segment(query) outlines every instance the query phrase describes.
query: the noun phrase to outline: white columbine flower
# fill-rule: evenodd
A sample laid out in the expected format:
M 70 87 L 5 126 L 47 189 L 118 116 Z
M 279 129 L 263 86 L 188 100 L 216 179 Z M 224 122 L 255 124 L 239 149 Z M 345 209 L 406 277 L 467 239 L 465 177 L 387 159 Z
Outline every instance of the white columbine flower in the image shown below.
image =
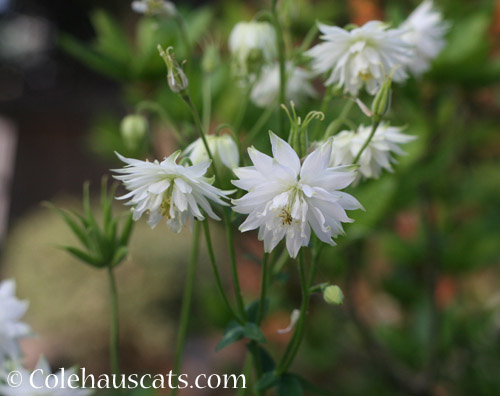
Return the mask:
M 220 161 L 228 168 L 232 170 L 239 165 L 239 154 L 237 145 L 233 138 L 227 134 L 218 136 L 212 135 L 207 135 L 206 138 L 208 146 L 216 162 Z M 192 163 L 195 164 L 210 160 L 204 144 L 201 138 L 199 138 L 189 145 L 185 150 L 184 155 L 188 156 Z
M 427 71 L 430 67 L 430 62 L 437 57 L 445 45 L 444 37 L 449 28 L 449 24 L 443 20 L 441 13 L 435 9 L 432 0 L 426 0 L 419 5 L 401 26 L 407 32 L 401 37 L 413 47 L 413 55 L 407 66 L 415 76 L 419 76 Z
M 275 104 L 279 95 L 280 83 L 280 77 L 279 64 L 276 64 L 264 66 L 259 76 L 252 89 L 250 97 L 252 101 L 255 105 L 263 108 Z M 306 97 L 316 97 L 316 92 L 311 82 L 312 73 L 302 68 L 296 66 L 289 62 L 286 66 L 286 72 L 287 76 L 286 83 L 286 103 L 292 101 L 296 104 L 300 104 Z
M 19 339 L 30 335 L 31 331 L 30 327 L 26 324 L 21 322 L 21 318 L 25 315 L 28 308 L 28 302 L 17 299 L 16 294 L 16 283 L 12 280 L 0 281 L 0 367 L 5 359 L 16 359 L 20 355 L 18 343 Z
M 362 154 L 358 162 L 360 166 L 358 170 L 361 176 L 365 178 L 377 178 L 380 176 L 382 169 L 392 172 L 392 163 L 396 162 L 392 154 L 402 155 L 406 153 L 399 146 L 415 139 L 415 137 L 401 132 L 401 128 L 389 126 L 388 124 L 381 124 L 377 129 L 371 141 Z M 368 138 L 371 132 L 371 126 L 367 126 L 360 125 L 357 131 L 343 131 L 331 138 L 331 143 L 332 153 L 330 166 L 337 166 L 351 164 L 361 148 Z
M 302 165 L 298 156 L 289 144 L 270 132 L 273 159 L 252 147 L 248 151 L 254 166 L 238 168 L 234 170 L 239 180 L 232 181 L 234 185 L 249 192 L 242 197 L 233 201 L 233 211 L 249 215 L 239 229 L 243 232 L 259 228 L 259 240 L 263 240 L 265 251 L 270 252 L 282 239 L 286 237 L 286 246 L 291 257 L 295 258 L 302 246 L 308 246 L 312 229 L 320 240 L 331 245 L 336 245 L 332 238 L 343 233 L 342 222 L 351 222 L 345 211 L 362 208 L 360 204 L 353 196 L 340 191 L 354 181 L 356 174 L 351 167 L 330 167 L 331 147 L 321 146 L 306 157 Z
M 42 356 L 39 360 L 33 372 L 32 373 L 22 367 L 14 367 L 21 374 L 17 379 L 23 378 L 18 387 L 12 387 L 8 385 L 0 385 L 0 394 L 4 396 L 84 396 L 91 395 L 93 391 L 85 389 L 78 389 L 78 382 L 75 369 L 69 369 L 64 371 L 64 376 L 62 371 L 52 375 L 50 366 L 46 359 Z
M 177 10 L 175 6 L 172 2 L 164 0 L 137 0 L 132 2 L 131 6 L 133 11 L 143 14 L 150 15 L 163 15 L 169 17 L 176 16 Z
M 276 36 L 275 31 L 272 25 L 266 22 L 249 21 L 251 22 L 240 22 L 236 24 L 231 32 L 229 39 L 229 49 L 236 62 L 237 69 L 237 73 L 245 76 L 249 73 L 253 72 L 254 67 L 258 67 L 263 64 L 273 62 L 277 54 Z
M 148 224 L 153 228 L 165 217 L 167 225 L 178 234 L 183 228 L 188 220 L 193 224 L 193 218 L 204 220 L 200 207 L 213 219 L 220 220 L 211 208 L 209 200 L 220 205 L 228 205 L 221 199 L 226 197 L 227 193 L 211 185 L 214 180 L 203 177 L 210 165 L 209 160 L 193 166 L 183 166 L 176 163 L 180 150 L 162 161 L 149 162 L 126 158 L 117 154 L 120 159 L 127 164 L 124 168 L 114 170 L 120 176 L 113 176 L 122 182 L 130 192 L 117 199 L 130 199 L 127 205 L 132 205 L 133 219 L 137 220 L 145 213 L 149 214 Z
M 323 34 L 321 37 L 325 42 L 318 44 L 305 53 L 313 58 L 312 67 L 318 73 L 332 72 L 324 84 L 328 85 L 337 84 L 344 87 L 344 91 L 356 97 L 361 88 L 365 86 L 367 92 L 374 96 L 386 76 L 394 69 L 393 81 L 402 82 L 408 77 L 403 66 L 407 64 L 411 54 L 410 46 L 401 39 L 404 30 L 398 29 L 389 29 L 380 21 L 371 21 L 361 27 L 348 31 L 339 27 L 329 26 L 322 24 L 317 25 Z

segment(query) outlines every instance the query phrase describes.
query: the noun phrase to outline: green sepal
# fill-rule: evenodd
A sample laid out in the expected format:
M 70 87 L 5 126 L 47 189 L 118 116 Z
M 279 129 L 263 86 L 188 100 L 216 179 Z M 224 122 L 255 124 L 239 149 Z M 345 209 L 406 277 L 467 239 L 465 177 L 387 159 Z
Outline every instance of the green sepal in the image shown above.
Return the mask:
M 246 338 L 256 341 L 260 343 L 266 343 L 267 341 L 264 335 L 258 325 L 254 323 L 250 322 L 249 322 L 247 323 L 246 323 L 243 329 L 243 333 Z

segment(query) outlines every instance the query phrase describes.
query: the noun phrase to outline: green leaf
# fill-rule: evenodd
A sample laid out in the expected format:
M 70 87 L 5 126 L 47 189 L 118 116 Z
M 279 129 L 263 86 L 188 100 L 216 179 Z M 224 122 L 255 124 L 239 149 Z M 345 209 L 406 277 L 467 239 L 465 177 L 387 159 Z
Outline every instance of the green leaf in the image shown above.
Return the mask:
M 312 383 L 306 379 L 298 375 L 294 374 L 287 374 L 296 378 L 300 383 L 304 391 L 305 391 L 309 394 L 311 394 L 321 396 L 330 396 L 333 394 L 332 393 L 325 390 Z
M 250 322 L 245 325 L 245 326 L 243 330 L 243 335 L 247 338 L 256 341 L 260 343 L 266 343 L 267 341 L 264 335 L 259 327 L 254 323 Z
M 103 267 L 102 261 L 101 263 L 99 259 L 98 259 L 84 252 L 79 249 L 69 246 L 62 246 L 61 249 L 65 250 L 69 253 L 76 257 L 78 259 L 94 267 L 99 268 Z
M 48 202 L 47 201 L 46 205 L 51 208 L 55 210 L 60 216 L 63 220 L 70 228 L 75 235 L 85 247 L 89 248 L 89 243 L 87 235 L 84 229 L 81 228 L 70 216 L 70 215 L 63 210 Z
M 114 254 L 114 256 L 111 263 L 112 266 L 116 266 L 119 265 L 128 254 L 128 248 L 125 246 L 121 246 L 123 247 L 119 247 Z
M 285 374 L 280 379 L 277 386 L 277 393 L 276 391 L 277 396 L 303 396 L 304 394 L 302 386 L 299 380 L 293 375 Z
M 120 246 L 127 246 L 129 241 L 130 237 L 133 227 L 133 223 L 134 223 L 132 214 L 130 214 L 127 218 L 121 235 L 118 242 Z
M 256 393 L 257 392 L 261 392 L 266 390 L 276 385 L 280 379 L 273 370 L 272 372 L 267 372 L 262 375 L 258 380 L 255 386 Z
M 224 348 L 243 338 L 244 334 L 244 330 L 242 326 L 235 322 L 231 322 L 225 332 L 222 339 L 217 346 L 215 351 L 219 351 Z
M 250 322 L 256 323 L 260 301 L 256 300 L 246 306 L 248 307 L 245 308 L 247 320 Z M 263 314 L 265 315 L 267 311 L 269 300 L 267 299 L 266 298 L 263 309 Z

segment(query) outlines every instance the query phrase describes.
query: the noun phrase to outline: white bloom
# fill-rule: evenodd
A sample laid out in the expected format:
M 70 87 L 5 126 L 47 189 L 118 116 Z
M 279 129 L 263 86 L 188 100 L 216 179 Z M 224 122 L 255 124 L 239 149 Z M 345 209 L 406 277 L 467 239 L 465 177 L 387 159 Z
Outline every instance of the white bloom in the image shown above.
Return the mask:
M 432 0 L 426 0 L 419 5 L 401 26 L 406 32 L 402 37 L 404 41 L 413 46 L 413 55 L 407 66 L 415 76 L 419 76 L 425 72 L 430 68 L 430 61 L 437 57 L 445 45 L 444 36 L 449 28 L 449 24 L 443 20 L 440 12 L 435 9 Z
M 216 162 L 221 161 L 225 166 L 231 170 L 238 166 L 239 162 L 239 154 L 237 145 L 233 138 L 227 134 L 218 136 L 212 135 L 207 135 L 206 138 L 208 146 Z M 207 152 L 204 144 L 201 138 L 199 138 L 189 145 L 185 150 L 184 155 L 188 156 L 192 163 L 195 164 L 209 160 L 209 156 Z
M 20 356 L 18 340 L 31 334 L 31 328 L 26 324 L 21 322 L 21 318 L 25 315 L 28 308 L 28 302 L 17 299 L 16 294 L 16 283 L 12 280 L 0 281 L 0 367 L 5 359 L 15 359 Z
M 252 89 L 250 98 L 254 104 L 260 107 L 267 107 L 275 104 L 279 95 L 280 83 L 280 77 L 279 64 L 277 63 L 272 65 L 268 65 L 263 67 L 259 76 Z M 316 97 L 316 92 L 311 82 L 312 73 L 302 68 L 295 66 L 289 62 L 286 66 L 286 103 L 292 101 L 296 104 L 301 103 L 305 97 Z
M 360 203 L 352 196 L 340 191 L 352 183 L 356 176 L 351 167 L 329 167 L 331 148 L 326 145 L 317 149 L 307 156 L 302 165 L 298 156 L 289 144 L 270 132 L 273 159 L 252 147 L 248 151 L 254 166 L 238 168 L 233 171 L 240 179 L 233 181 L 234 185 L 249 192 L 241 198 L 233 201 L 235 212 L 249 214 L 246 220 L 239 228 L 243 232 L 259 228 L 259 240 L 263 240 L 265 251 L 270 252 L 282 239 L 286 237 L 286 246 L 291 257 L 296 257 L 301 247 L 307 245 L 310 239 L 311 227 L 320 240 L 331 245 L 336 245 L 331 238 L 343 233 L 342 222 L 351 222 L 345 211 L 361 208 Z
M 275 31 L 272 25 L 266 22 L 261 22 L 251 21 L 249 22 L 240 22 L 235 25 L 229 37 L 229 49 L 235 60 L 238 69 L 238 73 L 245 75 L 251 71 L 253 65 L 257 65 L 273 62 L 277 54 L 276 36 Z
M 407 64 L 411 53 L 409 45 L 401 40 L 402 29 L 389 29 L 380 21 L 371 21 L 361 27 L 348 31 L 339 27 L 329 26 L 322 24 L 318 24 L 320 31 L 324 34 L 320 37 L 326 42 L 318 44 L 305 53 L 313 58 L 312 68 L 320 74 L 331 70 L 331 74 L 325 83 L 326 85 L 337 84 L 344 87 L 344 91 L 356 97 L 360 89 L 364 86 L 369 94 L 374 95 L 384 80 L 385 76 L 395 69 L 393 79 L 397 82 L 402 82 L 408 77 L 403 67 L 399 67 Z
M 145 212 L 149 214 L 148 224 L 153 228 L 160 222 L 163 216 L 167 219 L 167 224 L 174 232 L 179 233 L 185 225 L 188 220 L 193 224 L 193 218 L 200 220 L 205 219 L 199 208 L 200 207 L 213 219 L 220 220 L 218 216 L 214 213 L 210 205 L 209 200 L 221 205 L 228 205 L 220 198 L 226 198 L 227 193 L 211 185 L 214 180 L 203 177 L 210 165 L 209 160 L 193 166 L 183 166 L 176 163 L 180 150 L 162 161 L 149 162 L 126 158 L 117 154 L 120 159 L 127 164 L 123 169 L 113 170 L 121 175 L 114 177 L 123 182 L 125 186 L 130 192 L 117 199 L 130 199 L 127 205 L 132 205 L 133 219 L 138 220 Z
M 14 367 L 21 375 L 22 381 L 19 387 L 11 387 L 7 385 L 0 385 L 0 394 L 4 396 L 87 396 L 94 392 L 86 389 L 77 389 L 78 383 L 76 380 L 76 369 L 71 369 L 65 370 L 64 373 L 61 371 L 53 375 L 49 364 L 44 357 L 40 358 L 32 374 L 23 367 Z
M 382 169 L 392 172 L 392 168 L 391 163 L 396 162 L 392 154 L 404 155 L 404 152 L 399 145 L 407 143 L 415 139 L 415 137 L 402 133 L 401 128 L 389 126 L 388 124 L 381 124 L 377 129 L 371 141 L 362 154 L 358 162 L 360 166 L 359 171 L 360 175 L 366 178 L 379 178 Z M 357 131 L 343 131 L 336 135 L 331 139 L 332 143 L 332 153 L 330 166 L 335 166 L 351 164 L 361 148 L 369 137 L 372 128 L 361 125 Z
M 133 11 L 144 14 L 149 15 L 164 15 L 170 17 L 175 16 L 177 12 L 175 5 L 172 2 L 163 0 L 137 0 L 132 2 L 131 6 Z

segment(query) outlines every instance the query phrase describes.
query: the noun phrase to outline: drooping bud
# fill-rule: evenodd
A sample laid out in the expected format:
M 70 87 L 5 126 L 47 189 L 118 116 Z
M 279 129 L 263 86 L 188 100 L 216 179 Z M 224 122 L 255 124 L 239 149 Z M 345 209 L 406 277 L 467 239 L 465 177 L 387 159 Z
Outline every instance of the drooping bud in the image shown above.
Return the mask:
M 263 64 L 270 63 L 275 59 L 277 54 L 276 35 L 274 28 L 269 22 L 263 22 L 251 21 L 249 22 L 240 22 L 235 25 L 229 37 L 229 48 L 235 62 L 235 71 L 238 76 L 245 77 L 250 74 L 258 72 Z
M 333 305 L 338 305 L 343 303 L 343 300 L 344 296 L 342 291 L 340 287 L 336 285 L 331 285 L 326 287 L 323 291 L 323 295 L 324 299 L 328 304 Z
M 157 47 L 160 55 L 163 59 L 167 67 L 167 78 L 170 89 L 175 93 L 180 93 L 188 88 L 188 80 L 181 66 L 176 60 L 173 51 L 173 47 L 168 47 L 166 51 L 164 51 L 160 44 Z
M 217 167 L 221 164 L 231 170 L 237 167 L 239 163 L 239 154 L 237 145 L 232 136 L 228 134 L 218 136 L 212 135 L 206 135 L 206 140 L 209 148 L 213 156 Z M 188 146 L 185 151 L 184 154 L 188 156 L 192 163 L 195 164 L 209 160 L 209 157 L 203 142 L 201 138 L 199 138 Z
M 126 147 L 131 150 L 137 149 L 143 141 L 148 131 L 148 122 L 146 118 L 138 114 L 132 114 L 124 117 L 120 125 L 120 132 Z
M 148 15 L 162 15 L 168 17 L 172 17 L 177 14 L 177 10 L 175 6 L 172 2 L 164 0 L 137 0 L 132 2 L 131 6 L 133 11 L 143 14 Z

